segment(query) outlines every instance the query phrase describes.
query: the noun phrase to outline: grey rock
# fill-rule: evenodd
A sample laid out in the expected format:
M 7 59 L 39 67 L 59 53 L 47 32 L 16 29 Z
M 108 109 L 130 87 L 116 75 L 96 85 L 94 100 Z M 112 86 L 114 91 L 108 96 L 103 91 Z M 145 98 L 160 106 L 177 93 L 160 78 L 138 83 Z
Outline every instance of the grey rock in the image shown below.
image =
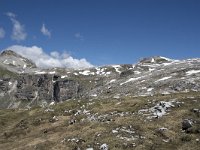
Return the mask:
M 192 127 L 192 123 L 193 124 L 191 120 L 187 119 L 186 119 L 182 121 L 182 130 L 187 130 Z

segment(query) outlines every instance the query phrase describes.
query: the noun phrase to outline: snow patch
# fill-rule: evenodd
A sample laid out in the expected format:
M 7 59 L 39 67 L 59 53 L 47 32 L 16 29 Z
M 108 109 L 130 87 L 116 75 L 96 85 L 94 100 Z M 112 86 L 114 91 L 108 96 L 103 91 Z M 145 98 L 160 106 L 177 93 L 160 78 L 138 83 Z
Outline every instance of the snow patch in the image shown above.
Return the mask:
M 134 74 L 141 74 L 141 72 L 139 71 L 134 71 Z
M 35 74 L 45 74 L 47 72 L 41 71 L 35 71 Z
M 60 77 L 63 78 L 61 79 L 68 77 L 67 75 L 64 75 Z
M 116 130 L 112 130 L 112 134 L 113 132 L 114 134 L 119 132 Z
M 24 64 L 23 68 L 24 70 L 27 66 L 28 65 Z
M 90 70 L 86 70 L 82 72 L 80 72 L 78 73 L 86 76 L 91 75 L 95 75 L 95 73 L 93 72 L 88 71 Z
M 167 66 L 173 64 L 170 62 L 168 63 L 161 63 L 165 66 Z
M 110 75 L 112 73 L 110 72 L 106 72 L 106 75 Z
M 187 71 L 186 74 L 186 75 L 190 75 L 200 73 L 200 70 L 189 70 L 191 71 Z
M 163 127 L 159 128 L 160 131 L 169 130 L 167 128 Z
M 50 74 L 55 74 L 57 72 L 53 71 L 51 72 L 48 73 Z
M 147 92 L 151 92 L 154 88 L 149 88 L 148 87 Z
M 100 146 L 100 150 L 108 150 L 108 145 L 105 143 Z
M 112 83 L 116 81 L 116 79 L 113 79 L 108 82 L 108 83 Z
M 156 82 L 163 81 L 169 79 L 173 77 L 171 76 L 167 76 L 169 77 L 164 77 L 154 82 Z
M 92 148 L 88 148 L 85 150 L 95 150 Z
M 136 77 L 138 78 L 131 78 L 127 80 L 127 81 L 120 84 L 121 85 L 126 84 L 126 83 L 135 81 L 141 79 L 141 77 Z
M 161 56 L 159 57 L 168 61 L 172 61 L 174 60 L 164 57 Z
M 118 70 L 122 67 L 119 65 L 112 65 L 113 68 L 115 68 L 116 72 L 120 73 L 122 72 Z
M 96 68 L 97 72 L 95 73 L 98 75 L 108 75 L 112 73 L 110 72 L 106 72 L 106 69 L 108 68 Z
M 167 91 L 163 91 L 164 92 L 160 92 L 162 93 L 160 94 L 167 95 L 171 93 Z
M 97 97 L 97 94 L 93 94 L 89 96 L 96 97 Z
M 55 102 L 52 102 L 48 105 L 51 106 L 55 105 Z
M 10 64 L 6 61 L 8 60 L 6 59 L 2 62 L 5 64 Z
M 150 72 L 156 70 L 153 68 L 149 68 L 149 70 Z

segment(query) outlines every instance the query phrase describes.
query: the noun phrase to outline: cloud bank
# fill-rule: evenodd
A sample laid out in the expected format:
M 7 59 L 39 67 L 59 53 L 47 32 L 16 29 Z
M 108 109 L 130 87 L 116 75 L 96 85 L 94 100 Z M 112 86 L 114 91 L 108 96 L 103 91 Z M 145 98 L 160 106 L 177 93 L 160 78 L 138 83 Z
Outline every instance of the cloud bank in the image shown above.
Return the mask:
M 36 46 L 28 47 L 20 45 L 14 45 L 7 48 L 8 50 L 12 50 L 26 58 L 31 59 L 38 67 L 42 68 L 46 68 L 61 67 L 67 68 L 82 69 L 91 67 L 94 66 L 85 59 L 86 58 L 80 59 L 78 59 L 74 58 L 67 53 L 65 52 L 61 54 L 59 52 L 55 51 L 51 52 L 50 55 L 44 52 L 45 51 L 41 48 Z
M 45 24 L 42 24 L 41 30 L 39 31 L 41 31 L 43 35 L 48 36 L 50 39 L 51 35 L 51 32 L 46 28 Z
M 5 30 L 4 29 L 0 27 L 0 39 L 3 39 L 5 36 Z
M 27 32 L 26 34 L 25 29 L 24 25 L 23 25 L 16 19 L 16 15 L 13 13 L 9 12 L 5 14 L 10 18 L 10 19 L 13 25 L 13 29 L 11 37 L 12 39 L 18 41 L 18 42 L 21 41 L 25 40 L 27 36 Z

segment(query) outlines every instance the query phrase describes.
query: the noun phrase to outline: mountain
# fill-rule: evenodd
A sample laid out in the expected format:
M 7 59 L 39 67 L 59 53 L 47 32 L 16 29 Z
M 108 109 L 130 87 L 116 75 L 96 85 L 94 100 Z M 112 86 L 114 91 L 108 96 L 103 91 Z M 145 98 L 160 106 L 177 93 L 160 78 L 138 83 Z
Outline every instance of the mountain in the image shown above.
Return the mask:
M 42 69 L 38 67 L 31 61 L 10 50 L 7 50 L 1 53 L 0 58 L 0 126 L 1 130 L 0 141 L 0 149 L 85 149 L 89 150 L 96 149 L 157 149 L 198 149 L 200 145 L 199 137 L 200 129 L 200 93 L 200 59 L 175 60 L 159 56 L 152 57 L 141 59 L 137 64 L 131 64 L 111 65 L 99 67 L 95 67 L 82 70 L 77 70 L 62 68 Z
M 36 68 L 36 65 L 30 60 L 26 58 L 25 58 L 11 50 L 7 50 L 3 51 L 0 55 L 0 64 L 1 66 L 5 66 L 8 70 L 19 73 L 24 73 L 25 70 L 29 71 L 27 70 L 31 69 Z
M 198 91 L 200 90 L 200 85 L 199 81 L 200 75 L 200 59 L 177 60 L 173 60 L 163 57 L 157 56 L 155 57 L 145 58 L 141 60 L 136 64 L 114 65 L 92 68 L 84 70 L 72 70 L 59 68 L 47 69 L 43 69 L 37 68 L 33 62 L 19 55 L 12 51 L 8 50 L 1 53 L 0 60 L 3 64 L 2 66 L 14 74 L 16 74 L 16 78 L 1 78 L 2 86 L 0 95 L 3 100 L 0 107 L 5 108 L 28 107 L 36 105 L 41 105 L 48 104 L 54 101 L 56 102 L 65 101 L 71 99 L 99 99 L 112 98 L 128 96 L 147 96 L 159 94 L 165 95 L 179 92 Z M 7 100 L 5 102 L 4 100 L 6 96 Z

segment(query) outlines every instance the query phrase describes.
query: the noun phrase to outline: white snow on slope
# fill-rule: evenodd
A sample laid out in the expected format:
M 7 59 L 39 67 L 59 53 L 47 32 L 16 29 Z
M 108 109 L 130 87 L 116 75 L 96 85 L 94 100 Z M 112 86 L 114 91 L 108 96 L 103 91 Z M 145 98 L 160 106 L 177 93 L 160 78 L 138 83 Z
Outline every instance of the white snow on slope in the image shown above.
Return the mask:
M 101 68 L 97 67 L 96 70 L 97 70 L 96 74 L 99 75 L 104 75 L 105 73 L 105 68 Z
M 149 88 L 148 87 L 147 92 L 151 92 L 154 88 Z
M 141 72 L 139 71 L 134 71 L 135 74 L 141 74 Z
M 53 71 L 51 72 L 48 73 L 50 74 L 55 74 L 57 72 Z
M 169 79 L 173 77 L 171 76 L 167 76 L 169 77 L 164 77 L 154 82 L 156 82 L 163 81 Z
M 35 74 L 45 74 L 47 72 L 41 71 L 35 71 Z
M 96 72 L 97 75 L 102 75 L 107 76 L 105 75 L 110 75 L 111 73 L 109 70 L 107 73 L 107 68 L 100 68 L 98 67 L 94 69 L 98 70 Z M 94 72 L 93 76 L 95 74 Z
M 112 65 L 113 68 L 115 68 L 116 72 L 121 73 L 121 71 L 119 71 L 119 67 L 120 68 L 122 67 L 119 65 Z
M 8 60 L 6 59 L 2 62 L 5 64 L 10 64 L 6 61 Z
M 12 63 L 15 67 L 16 63 L 13 59 Z
M 190 75 L 198 73 L 200 73 L 200 70 L 189 70 L 191 71 L 187 71 L 186 74 L 186 75 Z
M 127 84 L 126 83 L 135 81 L 142 78 L 143 77 L 139 77 L 135 78 L 131 78 L 124 82 L 119 85 Z
M 95 150 L 92 148 L 88 148 L 85 150 Z
M 67 75 L 63 75 L 62 77 L 61 75 L 61 79 L 68 77 Z
M 95 75 L 95 73 L 93 72 L 88 71 L 90 70 L 86 70 L 82 72 L 80 72 L 78 73 L 86 76 L 89 75 Z
M 172 61 L 174 60 L 164 57 L 161 56 L 159 57 L 168 61 Z
M 165 66 L 167 66 L 173 64 L 172 62 L 169 62 L 165 63 L 161 63 Z
M 108 145 L 105 143 L 100 146 L 100 150 L 108 150 Z
M 112 83 L 116 81 L 116 79 L 113 79 L 108 82 L 108 83 Z
M 24 70 L 27 66 L 28 65 L 24 64 L 23 68 Z

